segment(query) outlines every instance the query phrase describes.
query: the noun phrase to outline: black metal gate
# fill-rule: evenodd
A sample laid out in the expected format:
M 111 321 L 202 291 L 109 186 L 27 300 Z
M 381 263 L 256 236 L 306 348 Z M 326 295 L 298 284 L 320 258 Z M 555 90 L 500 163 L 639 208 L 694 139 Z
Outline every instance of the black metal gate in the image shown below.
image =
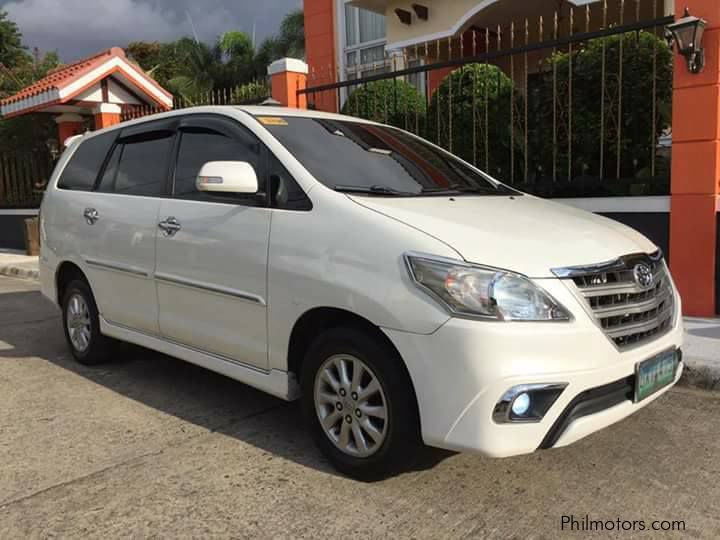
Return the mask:
M 397 126 L 427 138 L 506 182 L 538 195 L 555 197 L 657 195 L 669 195 L 672 85 L 672 51 L 665 38 L 665 27 L 675 19 L 663 16 L 663 0 L 605 0 L 585 7 L 556 11 L 551 18 L 523 19 L 504 26 L 472 28 L 460 36 L 420 44 L 386 56 L 385 61 L 368 67 L 377 74 L 362 78 L 315 86 L 297 91 L 306 97 L 310 108 L 327 108 Z M 432 81 L 449 72 L 435 89 Z

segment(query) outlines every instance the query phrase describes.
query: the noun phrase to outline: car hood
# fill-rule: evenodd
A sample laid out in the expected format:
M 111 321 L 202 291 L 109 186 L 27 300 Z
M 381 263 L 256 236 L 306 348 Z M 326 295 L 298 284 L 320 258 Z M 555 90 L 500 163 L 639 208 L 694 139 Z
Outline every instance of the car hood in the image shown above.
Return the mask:
M 513 197 L 503 196 L 414 197 L 414 198 L 351 196 L 351 199 L 361 205 L 418 229 L 448 244 L 466 261 L 514 271 L 536 278 L 551 277 L 553 268 L 601 263 L 632 253 L 652 253 L 658 248 L 640 233 L 616 221 L 568 206 L 526 195 Z

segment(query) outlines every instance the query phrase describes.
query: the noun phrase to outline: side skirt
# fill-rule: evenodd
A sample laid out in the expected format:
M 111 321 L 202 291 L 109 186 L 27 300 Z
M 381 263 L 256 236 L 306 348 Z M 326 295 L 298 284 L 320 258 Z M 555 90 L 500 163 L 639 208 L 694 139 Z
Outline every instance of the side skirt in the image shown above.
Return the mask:
M 215 355 L 156 336 L 141 332 L 111 323 L 100 317 L 101 332 L 105 335 L 151 349 L 208 369 L 258 389 L 279 398 L 290 401 L 300 398 L 299 384 L 291 373 L 274 369 L 268 371 L 227 358 Z

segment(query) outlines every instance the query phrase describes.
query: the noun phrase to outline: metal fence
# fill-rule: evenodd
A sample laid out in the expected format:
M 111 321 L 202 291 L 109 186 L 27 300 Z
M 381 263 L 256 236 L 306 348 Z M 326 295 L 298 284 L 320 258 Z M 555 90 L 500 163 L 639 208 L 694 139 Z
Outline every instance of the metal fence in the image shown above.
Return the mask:
M 195 106 L 214 105 L 247 105 L 258 104 L 270 97 L 270 87 L 266 81 L 259 81 L 224 89 L 216 89 L 191 96 L 175 96 L 173 102 L 173 109 L 182 109 Z M 123 108 L 120 120 L 125 121 L 156 113 L 163 112 L 163 110 L 148 106 L 130 107 Z
M 37 208 L 42 198 L 42 194 L 49 179 L 54 165 L 53 159 L 49 152 L 38 151 L 32 152 L 0 153 L 0 208 Z
M 663 0 L 605 0 L 578 8 L 569 5 L 549 15 L 488 27 L 473 26 L 460 36 L 418 44 L 386 55 L 384 61 L 354 69 L 354 73 L 365 72 L 373 75 L 331 84 L 315 85 L 312 72 L 308 88 L 297 91 L 307 97 L 309 108 L 329 109 L 401 127 L 430 140 L 524 191 L 555 197 L 638 195 L 662 195 L 669 194 L 672 84 L 672 52 L 665 38 L 665 28 L 674 18 L 663 16 Z M 340 72 L 338 79 L 349 78 Z

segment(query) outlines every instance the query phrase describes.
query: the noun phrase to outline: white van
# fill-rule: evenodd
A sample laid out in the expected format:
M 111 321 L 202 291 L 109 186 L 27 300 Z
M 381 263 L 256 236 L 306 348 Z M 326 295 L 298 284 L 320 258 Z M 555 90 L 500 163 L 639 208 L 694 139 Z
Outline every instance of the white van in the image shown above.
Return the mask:
M 518 192 L 432 144 L 402 130 L 346 116 L 270 107 L 204 107 L 171 112 L 122 124 L 75 139 L 63 155 L 48 186 L 41 208 L 41 277 L 43 294 L 61 306 L 65 333 L 72 355 L 83 364 L 96 364 L 110 358 L 114 340 L 132 342 L 211 369 L 286 400 L 301 399 L 310 431 L 320 448 L 340 471 L 359 478 L 379 477 L 410 461 L 419 444 L 500 457 L 567 445 L 646 406 L 676 382 L 683 371 L 681 303 L 660 250 L 643 236 L 617 222 Z

